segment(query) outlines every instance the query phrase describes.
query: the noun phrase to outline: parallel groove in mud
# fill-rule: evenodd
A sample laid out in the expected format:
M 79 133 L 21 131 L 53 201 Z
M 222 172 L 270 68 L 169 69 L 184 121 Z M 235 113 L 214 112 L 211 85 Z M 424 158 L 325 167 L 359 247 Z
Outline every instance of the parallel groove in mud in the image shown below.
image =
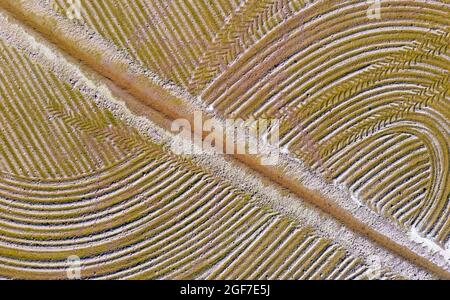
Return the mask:
M 254 199 L 187 160 L 175 156 L 97 106 L 71 83 L 62 81 L 51 71 L 0 41 L 3 57 L 0 72 L 11 80 L 8 85 L 1 85 L 2 105 L 0 116 L 4 130 L 1 137 L 3 170 L 0 179 L 0 276 L 11 278 L 66 278 L 66 257 L 77 254 L 83 261 L 83 278 L 253 278 L 257 279 L 274 278 L 296 279 L 303 278 L 353 279 L 365 277 L 368 269 L 364 262 L 352 256 L 331 240 L 320 236 L 308 227 L 300 227 L 293 221 L 255 203 Z M 9 117 L 17 114 L 22 113 L 21 122 L 16 125 Z M 20 140 L 24 147 L 19 151 L 8 151 Z M 41 171 L 37 166 L 46 166 Z
M 416 2 L 412 1 L 388 1 L 382 10 L 383 18 L 379 21 L 367 21 L 366 6 L 358 1 L 320 1 L 312 10 L 301 1 L 260 1 L 261 9 L 252 9 L 252 1 L 244 1 L 241 5 L 221 0 L 211 11 L 200 3 L 193 8 L 170 2 L 168 6 L 139 1 L 117 7 L 110 1 L 97 1 L 85 17 L 87 24 L 111 40 L 153 71 L 202 96 L 205 105 L 211 105 L 222 117 L 271 116 L 286 118 L 282 145 L 288 145 L 293 155 L 302 158 L 314 168 L 325 168 L 335 180 L 346 185 L 361 202 L 406 230 L 414 228 L 444 249 L 448 243 L 450 230 L 450 186 L 448 178 L 449 121 L 449 19 L 450 9 L 446 1 Z M 320 153 L 320 162 L 304 156 L 303 130 L 317 143 Z M 10 168 L 26 170 L 39 158 L 32 156 L 25 166 L 11 165 L 9 161 L 2 162 Z M 186 13 L 196 21 L 185 28 L 175 28 L 178 22 L 189 23 L 187 15 L 181 15 Z M 130 31 L 129 26 L 120 23 L 145 25 L 146 30 Z M 144 20 L 164 20 L 156 24 L 146 24 Z M 64 11 L 65 1 L 58 1 L 60 8 Z M 213 53 L 223 55 L 219 62 Z M 280 10 L 287 8 L 287 12 L 280 17 Z M 87 168 L 89 161 L 77 169 Z M 31 168 L 35 174 L 45 172 Z M 238 14 L 249 11 L 245 18 Z M 144 6 L 146 13 L 138 13 Z
M 448 103 L 449 79 L 450 7 L 446 1 L 415 2 L 411 1 L 384 1 L 381 12 L 383 19 L 370 21 L 367 16 L 368 5 L 359 1 L 320 1 L 316 3 L 299 1 L 243 1 L 238 6 L 235 2 L 220 1 L 208 10 L 201 1 L 192 7 L 185 1 L 162 4 L 137 1 L 132 4 L 118 4 L 114 1 L 101 0 L 93 10 L 87 9 L 86 23 L 123 49 L 128 49 L 133 56 L 153 71 L 183 86 L 192 92 L 201 94 L 204 102 L 226 117 L 273 116 L 285 118 L 288 111 L 294 111 L 294 117 L 286 121 L 287 130 L 283 140 L 296 155 L 316 167 L 318 162 L 305 156 L 306 150 L 301 132 L 307 132 L 318 146 L 321 163 L 334 179 L 345 184 L 361 201 L 372 207 L 377 206 L 376 211 L 407 228 L 414 227 L 445 249 L 450 237 L 450 187 L 448 175 L 449 124 Z M 406 160 L 406 154 L 398 154 L 396 159 L 377 171 L 367 158 L 357 153 L 361 151 L 377 152 L 376 148 L 368 148 L 358 141 L 396 135 L 406 132 L 417 138 L 427 150 L 425 154 L 414 149 L 414 157 L 422 157 L 412 171 L 415 160 L 407 162 L 394 178 L 403 180 L 392 181 L 390 170 Z M 344 164 L 355 154 L 358 161 L 368 161 L 361 166 L 359 174 L 374 173 L 371 180 L 363 181 L 354 186 L 351 181 L 340 178 L 329 161 L 335 166 Z M 421 137 L 409 124 L 412 120 L 421 124 L 420 130 L 428 130 L 427 137 Z M 196 22 L 191 22 L 181 16 L 186 10 Z M 371 161 L 386 162 L 387 156 L 380 155 Z M 120 23 L 125 17 L 130 18 L 131 27 Z M 67 7 L 67 2 L 59 0 L 61 12 Z M 190 42 L 180 41 L 185 35 L 194 38 Z M 136 26 L 139 33 L 126 31 Z M 390 149 L 405 146 L 401 142 Z M 152 58 L 157 58 L 159 63 L 148 61 Z M 422 179 L 424 167 L 428 176 Z M 149 25 L 142 20 L 151 20 Z

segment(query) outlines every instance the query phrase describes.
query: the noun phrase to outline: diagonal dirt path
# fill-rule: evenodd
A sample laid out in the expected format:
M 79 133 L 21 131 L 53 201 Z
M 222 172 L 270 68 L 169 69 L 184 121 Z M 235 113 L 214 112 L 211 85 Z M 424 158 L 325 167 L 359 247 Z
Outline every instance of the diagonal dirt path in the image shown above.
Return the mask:
M 51 30 L 48 26 L 49 22 L 54 22 L 47 12 L 36 7 L 29 7 L 18 2 L 6 1 L 2 0 L 1 4 L 19 19 L 37 29 L 60 48 L 89 66 L 92 70 L 109 79 L 117 86 L 127 91 L 117 91 L 121 93 L 129 93 L 129 106 L 135 108 L 134 113 L 143 114 L 142 109 L 136 102 L 142 103 L 152 108 L 160 114 L 161 125 L 168 131 L 170 121 L 182 118 L 186 119 L 193 123 L 193 112 L 200 110 L 207 116 L 213 118 L 218 116 L 211 115 L 199 100 L 194 98 L 180 88 L 164 83 L 155 75 L 149 74 L 147 70 L 143 70 L 129 58 L 117 51 L 106 42 L 100 40 L 93 45 L 87 33 L 80 28 L 72 25 L 64 20 L 56 20 L 57 24 Z M 356 213 L 350 208 L 346 208 L 343 203 L 335 200 L 332 195 L 301 183 L 296 173 L 300 165 L 295 163 L 289 157 L 283 156 L 278 166 L 262 166 L 259 162 L 259 158 L 247 155 L 235 155 L 235 159 L 298 196 L 300 198 L 316 206 L 362 236 L 366 236 L 385 248 L 444 278 L 449 278 L 448 270 L 445 266 L 439 267 L 434 258 L 406 239 L 398 238 L 398 234 L 393 234 L 392 227 L 375 229 L 372 225 L 374 221 L 378 221 L 372 214 L 370 219 L 365 219 L 364 213 Z

